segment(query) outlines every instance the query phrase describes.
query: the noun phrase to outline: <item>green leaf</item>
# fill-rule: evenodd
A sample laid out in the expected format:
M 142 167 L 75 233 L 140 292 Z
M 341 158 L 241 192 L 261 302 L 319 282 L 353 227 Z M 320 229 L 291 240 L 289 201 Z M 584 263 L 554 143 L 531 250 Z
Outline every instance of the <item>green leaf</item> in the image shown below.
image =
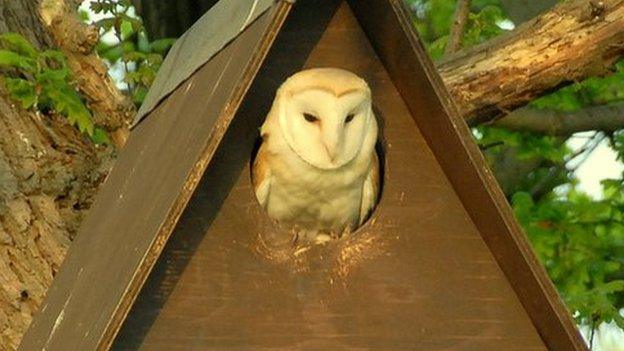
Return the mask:
M 130 51 L 132 52 L 125 53 L 123 56 L 123 60 L 126 62 L 130 62 L 144 60 L 147 58 L 147 55 L 138 51 Z
M 132 42 L 126 41 L 112 47 L 105 51 L 100 53 L 100 56 L 112 63 L 114 63 L 123 57 L 124 53 L 132 52 L 135 51 L 135 46 Z
M 23 108 L 27 109 L 31 107 L 36 104 L 37 100 L 37 95 L 35 90 L 35 86 L 27 80 L 19 78 L 12 78 L 9 77 L 5 78 L 7 89 L 11 97 L 16 100 L 20 101 Z
M 23 108 L 31 108 L 35 106 L 41 109 L 50 108 L 67 117 L 71 124 L 77 126 L 80 131 L 91 136 L 94 132 L 94 127 L 91 120 L 91 114 L 79 94 L 70 83 L 71 79 L 70 71 L 67 67 L 66 58 L 60 51 L 54 50 L 37 51 L 27 40 L 20 35 L 13 33 L 5 33 L 0 35 L 0 45 L 6 49 L 0 49 L 0 66 L 16 69 L 18 72 L 8 71 L 4 79 L 7 90 L 11 98 L 20 102 Z
M 431 56 L 433 60 L 437 60 L 443 57 L 448 40 L 448 36 L 443 36 L 438 39 L 432 43 L 428 47 L 428 52 L 430 56 Z
M 146 54 L 151 53 L 153 49 L 152 48 L 146 33 L 145 30 L 141 29 L 143 30 L 138 31 L 137 42 L 138 51 L 139 51 Z
M 70 72 L 66 67 L 61 69 L 54 70 L 48 69 L 43 71 L 35 75 L 36 81 L 43 86 L 49 87 L 55 89 L 65 89 L 68 84 L 68 81 L 70 77 Z
M 621 190 L 624 189 L 624 181 L 620 179 L 606 179 L 600 182 L 603 188 L 603 194 L 604 198 L 615 202 L 624 204 L 624 192 Z
M 599 291 L 606 294 L 611 293 L 624 291 L 624 280 L 615 280 L 601 285 L 596 289 Z
M 133 93 L 133 94 L 132 98 L 134 103 L 138 106 L 140 106 L 143 102 L 148 92 L 147 88 L 143 86 L 138 86 Z
M 93 125 L 90 111 L 88 110 L 78 94 L 73 88 L 68 85 L 63 86 L 44 86 L 42 92 L 52 103 L 55 110 L 66 116 L 70 124 L 78 127 L 80 131 L 89 135 L 92 136 L 94 132 L 94 127 Z
M 9 49 L 9 50 L 33 60 L 37 58 L 38 52 L 32 44 L 25 38 L 21 34 L 11 33 L 6 33 L 0 34 L 0 40 L 5 48 Z
M 116 19 L 114 17 L 110 17 L 108 18 L 104 18 L 95 22 L 93 25 L 104 30 L 104 32 L 106 32 L 110 31 L 114 27 L 116 23 Z
M 100 128 L 96 127 L 96 129 L 95 127 L 92 136 L 91 134 L 91 139 L 95 144 L 102 145 L 107 145 L 111 144 L 111 141 L 106 131 Z
M 163 61 L 163 56 L 160 54 L 148 54 L 146 58 L 146 60 L 148 64 L 156 69 L 159 68 Z
M 67 61 L 65 55 L 61 52 L 57 50 L 44 50 L 40 55 L 40 57 L 46 58 L 54 61 L 58 63 L 62 67 L 66 67 L 67 65 Z
M 162 55 L 166 54 L 168 50 L 172 47 L 176 40 L 177 39 L 171 38 L 167 38 L 163 39 L 159 39 L 154 41 L 150 44 L 151 48 L 152 51 L 158 53 Z
M 28 57 L 19 54 L 12 51 L 4 50 L 0 50 L 0 66 L 6 66 L 21 69 L 27 72 L 31 72 L 31 73 L 36 71 L 36 62 L 32 59 Z
M 120 28 L 120 32 L 121 38 L 122 40 L 126 40 L 132 36 L 135 32 L 133 28 L 133 26 L 131 22 L 124 20 L 122 20 Z
M 622 59 L 616 63 L 615 66 L 616 71 L 619 72 L 624 73 L 624 59 Z
M 127 23 L 130 25 L 133 32 L 137 33 L 143 29 L 143 24 L 141 20 L 141 19 L 127 15 L 126 13 L 119 13 L 119 18 L 122 22 L 123 23 Z
M 118 4 L 122 6 L 127 9 L 128 8 L 131 6 L 132 6 L 132 4 L 131 0 L 118 0 Z
M 79 15 L 81 21 L 87 23 L 90 19 L 90 17 L 89 12 L 83 9 L 79 9 L 78 11 L 78 15 Z
M 114 3 L 109 2 L 105 1 L 91 1 L 90 5 L 90 9 L 95 13 L 97 14 L 104 13 L 112 13 L 117 5 Z

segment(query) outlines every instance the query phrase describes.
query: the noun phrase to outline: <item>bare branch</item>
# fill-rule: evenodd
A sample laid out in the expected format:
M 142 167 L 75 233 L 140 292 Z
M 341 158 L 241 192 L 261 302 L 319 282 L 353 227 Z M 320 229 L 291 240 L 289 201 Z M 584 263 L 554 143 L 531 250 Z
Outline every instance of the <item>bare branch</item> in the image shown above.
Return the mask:
M 445 54 L 449 54 L 454 53 L 461 49 L 462 41 L 468 17 L 470 13 L 470 0 L 458 0 L 457 2 L 456 9 L 454 15 L 454 19 L 450 31 L 448 42 L 445 50 Z
M 564 84 L 590 76 L 608 73 L 612 65 L 624 52 L 624 0 L 603 0 L 597 4 L 586 0 L 570 0 L 559 4 L 551 10 L 519 27 L 514 31 L 469 50 L 461 51 L 446 58 L 437 67 L 457 103 L 461 113 L 473 124 L 490 120 L 509 110 L 522 106 L 532 99 Z
M 579 149 L 577 150 L 564 161 L 564 163 L 551 165 L 547 174 L 543 177 L 534 185 L 530 191 L 530 193 L 533 199 L 538 200 L 550 192 L 557 184 L 557 178 L 563 171 L 569 174 L 575 172 L 588 158 L 607 136 L 603 133 L 597 132 Z M 574 161 L 576 161 L 573 165 L 569 163 Z
M 519 148 L 507 145 L 502 145 L 495 148 L 485 150 L 484 153 L 501 188 L 505 194 L 509 196 L 516 192 L 529 175 L 534 170 L 545 165 L 545 159 L 541 156 L 534 156 L 530 158 L 523 158 L 518 155 Z
M 624 103 L 623 104 L 592 106 L 575 112 L 561 112 L 549 110 L 542 110 L 527 106 L 523 107 L 512 112 L 507 116 L 496 121 L 493 125 L 513 130 L 530 131 L 545 134 L 567 136 L 577 132 L 592 130 L 597 130 L 607 132 L 612 132 L 620 129 L 624 129 Z

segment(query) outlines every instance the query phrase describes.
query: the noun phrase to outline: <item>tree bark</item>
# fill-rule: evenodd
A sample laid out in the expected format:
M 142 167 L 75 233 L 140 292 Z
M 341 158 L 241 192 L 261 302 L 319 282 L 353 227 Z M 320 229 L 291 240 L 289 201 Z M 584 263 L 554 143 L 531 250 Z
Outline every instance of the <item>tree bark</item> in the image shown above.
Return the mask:
M 98 152 L 75 128 L 69 125 L 63 116 L 43 116 L 24 111 L 9 102 L 4 92 L 0 96 L 0 349 L 5 350 L 15 349 L 60 265 L 71 240 L 75 233 L 84 212 L 89 207 L 96 188 L 105 175 L 102 151 Z
M 36 2 L 31 0 L 0 0 L 0 33 L 13 32 L 17 32 L 21 34 L 37 47 L 40 49 L 52 46 L 52 41 L 49 35 L 45 29 L 41 24 L 40 19 L 37 15 L 38 11 L 38 7 Z
M 460 52 L 439 63 L 439 71 L 457 103 L 461 113 L 472 124 L 481 123 L 498 117 L 504 113 L 525 104 L 536 97 L 564 84 L 590 76 L 608 73 L 613 63 L 624 54 L 624 0 L 604 0 L 596 3 L 586 0 L 571 0 L 559 4 L 550 11 L 526 23 L 510 33 L 469 50 Z

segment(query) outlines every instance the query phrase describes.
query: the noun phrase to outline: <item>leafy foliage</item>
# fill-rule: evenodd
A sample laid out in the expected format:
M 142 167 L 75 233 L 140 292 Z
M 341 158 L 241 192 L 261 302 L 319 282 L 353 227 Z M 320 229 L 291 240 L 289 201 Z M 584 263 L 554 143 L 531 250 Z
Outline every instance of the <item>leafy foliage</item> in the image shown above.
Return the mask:
M 90 4 L 91 9 L 94 13 L 108 16 L 94 23 L 100 30 L 101 34 L 112 33 L 117 39 L 112 43 L 101 40 L 96 49 L 100 56 L 111 64 L 122 63 L 124 67 L 124 81 L 127 85 L 127 91 L 137 106 L 142 103 L 150 86 L 153 82 L 167 52 L 176 40 L 169 38 L 150 41 L 145 30 L 142 20 L 133 14 L 134 9 L 130 0 L 93 0 Z
M 452 20 L 455 10 L 455 0 L 408 0 L 407 2 L 414 11 L 414 24 L 427 45 L 428 51 L 434 60 L 442 57 L 445 49 Z M 506 18 L 498 3 L 498 0 L 475 0 L 471 2 L 471 10 L 462 42 L 462 47 L 469 47 L 486 41 L 502 33 L 503 29 L 498 24 L 507 19 Z
M 600 141 L 609 140 L 612 147 L 618 154 L 618 160 L 624 163 L 624 130 L 608 135 L 597 133 L 578 151 L 566 146 L 566 138 L 561 138 L 507 130 L 488 126 L 474 128 L 474 134 L 480 145 L 493 145 L 485 151 L 490 163 L 511 147 L 516 152 L 518 163 L 536 159 L 540 161 L 508 195 L 518 219 L 532 243 L 535 250 L 568 306 L 579 322 L 593 326 L 605 321 L 614 321 L 624 329 L 624 319 L 618 312 L 624 305 L 624 177 L 603 181 L 602 199 L 597 200 L 577 190 L 574 170 Z M 563 111 L 576 111 L 588 106 L 624 101 L 624 59 L 616 65 L 614 74 L 604 78 L 594 77 L 570 85 L 531 102 L 535 108 Z M 414 23 L 434 60 L 442 58 L 456 4 L 456 0 L 406 0 L 414 13 Z M 463 39 L 463 47 L 479 44 L 504 32 L 503 24 L 510 23 L 497 0 L 472 0 L 471 11 Z
M 603 184 L 606 196 L 604 200 L 596 201 L 586 195 L 573 191 L 561 198 L 550 194 L 548 198 L 537 202 L 527 192 L 517 192 L 513 197 L 514 210 L 518 219 L 521 223 L 562 296 L 572 311 L 578 312 L 580 322 L 590 324 L 600 321 L 615 320 L 620 327 L 624 327 L 624 319 L 618 312 L 622 305 L 622 292 L 624 288 L 624 254 L 624 196 L 621 191 L 621 181 L 605 181 Z
M 103 131 L 94 127 L 91 114 L 74 85 L 65 57 L 61 52 L 53 50 L 39 51 L 21 35 L 14 33 L 5 33 L 0 35 L 0 68 L 5 69 L 4 82 L 10 97 L 21 103 L 23 108 L 41 111 L 53 110 L 67 117 L 68 121 L 82 132 L 92 137 L 98 134 L 97 142 L 106 143 L 108 139 Z
M 567 112 L 572 112 L 577 111 L 586 106 L 606 104 L 624 101 L 624 60 L 620 60 L 615 66 L 615 71 L 612 75 L 605 77 L 592 77 L 582 81 L 563 88 L 553 94 L 548 95 L 535 100 L 530 105 L 542 109 L 549 109 Z

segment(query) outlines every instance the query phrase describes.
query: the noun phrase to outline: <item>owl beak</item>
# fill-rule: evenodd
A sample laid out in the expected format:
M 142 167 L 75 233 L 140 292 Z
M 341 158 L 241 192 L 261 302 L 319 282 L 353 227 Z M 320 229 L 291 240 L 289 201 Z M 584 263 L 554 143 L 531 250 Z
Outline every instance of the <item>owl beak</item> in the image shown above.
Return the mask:
M 333 126 L 330 128 L 326 128 L 324 131 L 323 143 L 328 156 L 331 162 L 334 163 L 339 155 L 339 148 L 340 142 L 341 130 L 340 126 Z
M 336 154 L 335 148 L 332 148 L 326 145 L 325 144 L 325 148 L 326 150 L 328 155 L 331 162 L 332 163 L 334 163 L 335 162 Z

